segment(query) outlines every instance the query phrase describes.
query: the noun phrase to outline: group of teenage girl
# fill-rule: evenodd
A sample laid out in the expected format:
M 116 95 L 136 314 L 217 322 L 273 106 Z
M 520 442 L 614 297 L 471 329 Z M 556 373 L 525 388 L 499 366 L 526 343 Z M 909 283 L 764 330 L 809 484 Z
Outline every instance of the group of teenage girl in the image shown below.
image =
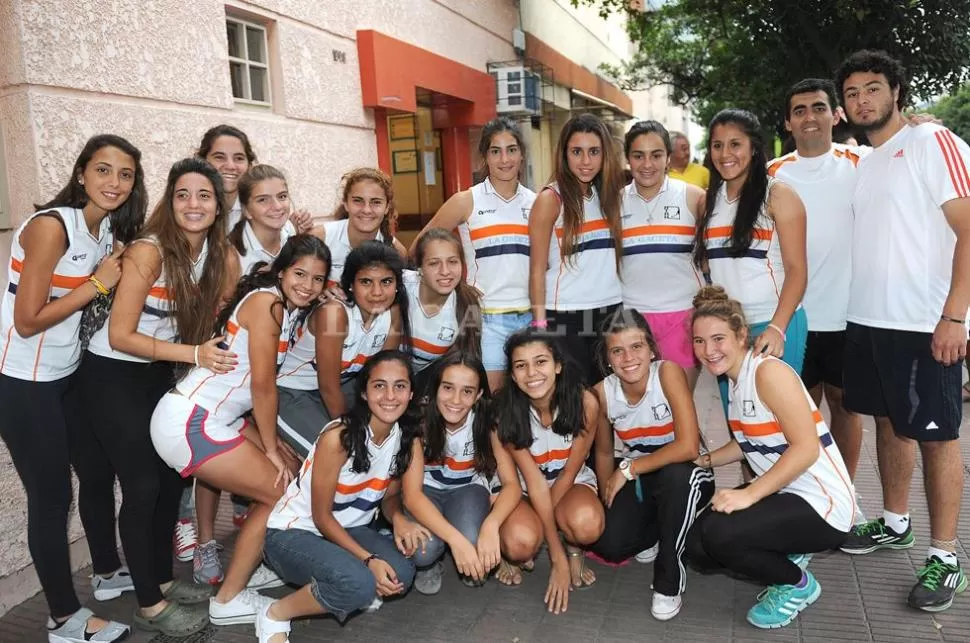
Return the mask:
M 79 481 L 79 512 L 91 549 L 95 598 L 106 600 L 134 590 L 137 627 L 181 637 L 214 625 L 254 623 L 260 642 L 286 642 L 293 618 L 330 613 L 340 621 L 410 590 L 433 595 L 441 589 L 446 549 L 463 584 L 519 586 L 544 545 L 552 563 L 544 602 L 551 613 L 565 612 L 571 591 L 596 582 L 587 560 L 655 562 L 651 614 L 661 621 L 678 615 L 686 587 L 685 560 L 706 571 L 726 571 L 766 585 L 747 617 L 758 628 L 787 626 L 821 591 L 806 565 L 811 553 L 836 547 L 851 527 L 855 496 L 836 444 L 798 376 L 807 329 L 799 303 L 805 287 L 804 211 L 795 193 L 765 174 L 765 151 L 757 123 L 746 111 L 728 109 L 712 121 L 708 146 L 714 169 L 708 192 L 667 176 L 670 135 L 654 120 L 634 124 L 623 149 L 634 180 L 622 185 L 623 160 L 599 118 L 582 114 L 567 121 L 556 148 L 554 179 L 537 194 L 518 182 L 526 151 L 517 124 L 501 117 L 485 125 L 480 140 L 485 180 L 449 199 L 407 250 L 393 237 L 394 197 L 390 178 L 366 167 L 344 175 L 335 219 L 317 227 L 308 213 L 293 207 L 284 173 L 257 160 L 245 132 L 224 124 L 207 131 L 196 154 L 172 165 L 163 195 L 149 217 L 139 150 L 117 135 L 98 135 L 85 144 L 62 191 L 28 218 L 13 235 L 8 287 L 0 309 L 0 430 L 28 495 L 28 545 L 50 609 L 48 640 L 58 643 L 120 641 L 130 629 L 81 607 L 72 584 L 66 528 L 73 466 Z M 719 377 L 732 440 L 714 452 L 704 450 L 692 395 L 700 365 Z M 193 583 L 174 578 L 173 533 L 193 478 L 199 539 Z M 224 574 L 212 534 L 221 490 L 245 499 L 246 515 Z M 754 474 L 749 485 L 715 491 L 712 468 L 744 460 Z M 117 558 L 113 480 L 118 478 L 124 496 L 117 520 L 127 566 Z M 276 601 L 257 592 L 284 583 L 300 589 Z

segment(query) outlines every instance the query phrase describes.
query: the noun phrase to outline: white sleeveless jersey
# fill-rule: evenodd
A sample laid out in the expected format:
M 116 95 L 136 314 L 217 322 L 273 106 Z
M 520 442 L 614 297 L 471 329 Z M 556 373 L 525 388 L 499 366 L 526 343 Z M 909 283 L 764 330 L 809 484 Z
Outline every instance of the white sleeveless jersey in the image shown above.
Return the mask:
M 231 231 L 242 218 L 242 207 L 237 194 L 235 202 L 229 210 L 227 217 L 227 230 Z
M 777 360 L 770 356 L 754 356 L 750 350 L 745 357 L 736 383 L 731 386 L 729 413 L 729 423 L 734 436 L 741 448 L 747 461 L 757 476 L 764 475 L 779 459 L 789 446 L 776 417 L 762 402 L 756 390 L 756 370 L 767 360 Z M 779 492 L 797 494 L 808 502 L 824 520 L 838 530 L 847 531 L 851 528 L 855 510 L 855 493 L 841 455 L 821 414 L 803 386 L 803 393 L 812 410 L 819 442 L 819 457 L 809 468 Z
M 401 446 L 401 430 L 395 422 L 388 436 L 380 446 L 374 444 L 373 435 L 369 427 L 367 444 L 370 466 L 368 471 L 361 473 L 352 472 L 353 458 L 348 458 L 340 469 L 332 507 L 333 516 L 342 527 L 347 528 L 366 525 L 372 522 L 391 480 L 394 462 Z M 267 527 L 274 529 L 300 529 L 321 535 L 313 520 L 312 511 L 312 475 L 316 443 L 305 460 L 300 472 L 274 507 L 268 519 Z M 338 422 L 334 420 L 321 431 L 321 435 Z
M 271 264 L 279 254 L 273 254 L 264 249 L 255 235 L 250 223 L 247 221 L 243 229 L 243 244 L 246 250 L 246 254 L 239 256 L 241 270 L 240 274 L 244 275 L 248 274 L 254 265 L 259 262 L 264 262 Z M 285 244 L 288 239 L 296 234 L 295 228 L 291 222 L 287 221 L 280 231 L 280 249 Z
M 741 303 L 747 322 L 752 324 L 769 322 L 775 313 L 784 282 L 785 274 L 780 245 L 774 221 L 767 213 L 767 205 L 763 204 L 754 227 L 750 248 L 738 257 L 732 257 L 728 251 L 732 229 L 737 209 L 737 202 L 729 203 L 726 197 L 726 188 L 723 184 L 718 193 L 705 238 L 712 282 L 722 286 L 730 297 Z M 769 177 L 769 194 L 775 180 Z
M 310 319 L 308 318 L 294 330 L 295 340 L 288 350 L 285 356 L 277 378 L 277 385 L 284 388 L 299 390 L 318 390 L 315 337 L 309 326 Z
M 169 292 L 165 284 L 164 269 L 149 291 L 137 325 L 137 333 L 165 342 L 177 342 L 178 335 L 172 303 L 174 294 Z M 88 348 L 90 352 L 100 356 L 132 362 L 146 363 L 150 360 L 112 349 L 109 342 L 110 313 L 109 318 L 99 330 L 92 336 Z M 204 270 L 208 250 L 206 241 L 198 258 L 194 263 L 192 269 L 193 280 L 198 283 Z M 153 238 L 137 239 L 134 243 L 149 243 L 158 247 L 158 241 Z
M 225 347 L 237 355 L 237 366 L 228 373 L 218 374 L 202 367 L 193 367 L 176 386 L 178 392 L 211 414 L 228 422 L 236 419 L 253 409 L 251 387 L 251 368 L 248 341 L 248 331 L 239 325 L 238 313 L 247 300 L 256 293 L 269 292 L 280 298 L 280 292 L 274 287 L 257 289 L 247 294 L 234 309 L 226 327 Z M 277 355 L 277 366 L 281 365 L 287 351 L 293 322 L 292 315 L 284 309 Z
M 607 416 L 616 434 L 634 457 L 651 453 L 674 441 L 675 437 L 673 418 L 670 405 L 663 392 L 659 373 L 663 360 L 655 360 L 650 366 L 646 391 L 643 397 L 634 404 L 628 402 L 623 392 L 620 379 L 613 373 L 603 380 L 603 390 L 606 403 Z
M 573 440 L 571 435 L 563 436 L 556 433 L 549 427 L 542 425 L 538 413 L 530 406 L 530 424 L 533 440 L 529 448 L 531 454 L 550 487 L 554 484 L 565 466 L 571 451 Z M 596 478 L 594 472 L 584 463 L 579 470 L 575 478 L 575 484 L 584 484 L 596 489 Z M 526 484 L 520 473 L 520 480 L 523 489 L 526 489 Z
M 458 326 L 456 302 L 457 296 L 453 290 L 437 314 L 429 315 L 425 312 L 419 298 L 420 278 L 416 272 L 408 270 L 404 272 L 404 283 L 409 301 L 409 315 L 412 337 L 413 357 L 413 365 L 416 371 L 420 371 L 447 352 L 457 339 Z
M 348 234 L 349 218 L 335 221 L 328 221 L 324 223 L 325 235 L 325 242 L 331 252 L 332 262 L 329 281 L 334 284 L 339 284 L 347 258 L 352 250 Z M 375 241 L 383 241 L 383 235 L 378 231 Z
M 345 307 L 348 318 L 347 335 L 342 345 L 341 364 L 342 381 L 346 381 L 357 374 L 363 367 L 369 357 L 383 350 L 384 344 L 391 329 L 391 311 L 385 311 L 372 321 L 369 329 L 365 328 L 361 310 L 357 305 Z
M 41 382 L 58 380 L 71 374 L 77 369 L 81 355 L 79 333 L 82 311 L 78 310 L 45 331 L 28 338 L 21 337 L 14 327 L 14 303 L 26 254 L 19 240 L 28 224 L 40 214 L 56 216 L 62 223 L 67 235 L 67 249 L 55 265 L 52 275 L 48 302 L 66 295 L 87 282 L 103 257 L 111 253 L 113 240 L 109 228 L 109 216 L 102 219 L 98 238 L 94 238 L 87 228 L 82 209 L 59 207 L 33 214 L 19 226 L 13 236 L 8 271 L 8 284 L 0 306 L 0 373 L 17 379 Z
M 445 430 L 445 444 L 442 460 L 438 462 L 425 462 L 424 485 L 435 489 L 444 490 L 456 489 L 471 484 L 477 484 L 488 487 L 488 481 L 474 469 L 476 452 L 473 436 L 475 414 L 472 410 L 466 418 L 464 424 L 453 432 Z
M 663 313 L 683 311 L 692 308 L 692 300 L 702 283 L 693 265 L 692 254 L 696 222 L 687 201 L 687 182 L 666 178 L 660 192 L 648 202 L 637 191 L 635 181 L 623 189 L 622 214 L 623 239 L 622 282 L 621 286 L 624 306 L 634 308 L 640 312 Z
M 546 276 L 546 307 L 552 310 L 571 311 L 592 309 L 619 303 L 623 300 L 615 262 L 615 241 L 601 210 L 599 197 L 595 187 L 591 187 L 591 195 L 583 200 L 584 208 L 584 220 L 570 256 L 562 257 L 560 244 L 563 233 L 562 208 L 556 221 L 550 243 L 548 265 Z M 554 183 L 548 187 L 558 194 L 558 186 Z
M 467 281 L 483 293 L 481 302 L 484 313 L 527 312 L 530 308 L 528 289 L 529 259 L 529 218 L 536 195 L 533 191 L 519 184 L 515 195 L 507 201 L 496 192 L 487 177 L 483 182 L 471 187 L 472 211 L 466 222 L 458 226 L 467 267 Z

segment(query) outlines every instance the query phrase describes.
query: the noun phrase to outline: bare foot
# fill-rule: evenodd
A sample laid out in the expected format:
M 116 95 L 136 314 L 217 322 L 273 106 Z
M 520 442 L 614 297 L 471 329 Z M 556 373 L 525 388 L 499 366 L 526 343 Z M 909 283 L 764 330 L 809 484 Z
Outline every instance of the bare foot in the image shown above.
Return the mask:
M 586 564 L 585 552 L 578 548 L 567 546 L 568 559 L 571 579 L 571 585 L 575 588 L 584 588 L 592 585 L 596 582 L 596 577 L 594 573 Z
M 521 584 L 522 578 L 519 567 L 509 562 L 503 558 L 501 561 L 495 574 L 495 578 L 502 584 L 508 586 L 516 586 Z

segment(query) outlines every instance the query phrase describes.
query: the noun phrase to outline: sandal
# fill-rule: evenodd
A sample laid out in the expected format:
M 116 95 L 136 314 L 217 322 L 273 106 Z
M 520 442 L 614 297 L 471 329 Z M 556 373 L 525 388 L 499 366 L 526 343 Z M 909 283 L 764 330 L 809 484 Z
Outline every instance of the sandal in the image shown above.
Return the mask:
M 183 605 L 191 605 L 201 603 L 206 603 L 213 593 L 213 587 L 209 585 L 204 585 L 197 583 L 192 583 L 179 580 L 174 580 L 167 590 L 163 592 L 163 598 L 168 601 L 177 603 Z
M 99 630 L 93 633 L 88 631 L 88 620 L 94 616 L 93 612 L 87 608 L 81 608 L 62 623 L 58 624 L 52 619 L 48 619 L 47 627 L 49 643 L 114 643 L 124 640 L 130 633 L 130 627 L 119 622 L 109 621 Z
M 285 621 L 278 621 L 269 617 L 268 613 L 269 609 L 273 603 L 269 603 L 260 610 L 255 621 L 255 630 L 259 643 L 270 643 L 272 637 L 278 634 L 285 634 L 284 643 L 289 643 L 289 639 L 288 635 L 291 630 L 291 624 L 289 620 Z
M 183 638 L 200 632 L 208 626 L 209 622 L 208 610 L 180 604 L 176 602 L 169 602 L 167 606 L 155 616 L 149 617 L 136 611 L 133 621 L 136 627 L 142 630 L 152 632 L 159 632 L 166 636 L 177 638 Z
M 571 546 L 567 546 L 567 554 L 570 559 L 580 559 L 579 579 L 579 583 L 572 581 L 573 575 L 572 565 L 570 565 L 570 583 L 572 588 L 581 590 L 590 588 L 596 581 L 596 577 L 593 571 L 587 566 L 586 561 L 585 553 L 582 549 Z
M 521 586 L 522 578 L 520 571 L 520 567 L 509 562 L 503 557 L 495 572 L 495 579 L 503 586 L 509 588 L 517 588 Z

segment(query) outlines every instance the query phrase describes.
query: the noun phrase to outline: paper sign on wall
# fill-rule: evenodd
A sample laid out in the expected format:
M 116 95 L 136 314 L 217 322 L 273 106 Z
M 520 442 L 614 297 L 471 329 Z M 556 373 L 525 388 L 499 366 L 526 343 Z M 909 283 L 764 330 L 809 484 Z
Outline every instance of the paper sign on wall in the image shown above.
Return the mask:
M 426 185 L 431 186 L 436 185 L 436 155 L 434 151 L 423 151 L 424 178 Z

